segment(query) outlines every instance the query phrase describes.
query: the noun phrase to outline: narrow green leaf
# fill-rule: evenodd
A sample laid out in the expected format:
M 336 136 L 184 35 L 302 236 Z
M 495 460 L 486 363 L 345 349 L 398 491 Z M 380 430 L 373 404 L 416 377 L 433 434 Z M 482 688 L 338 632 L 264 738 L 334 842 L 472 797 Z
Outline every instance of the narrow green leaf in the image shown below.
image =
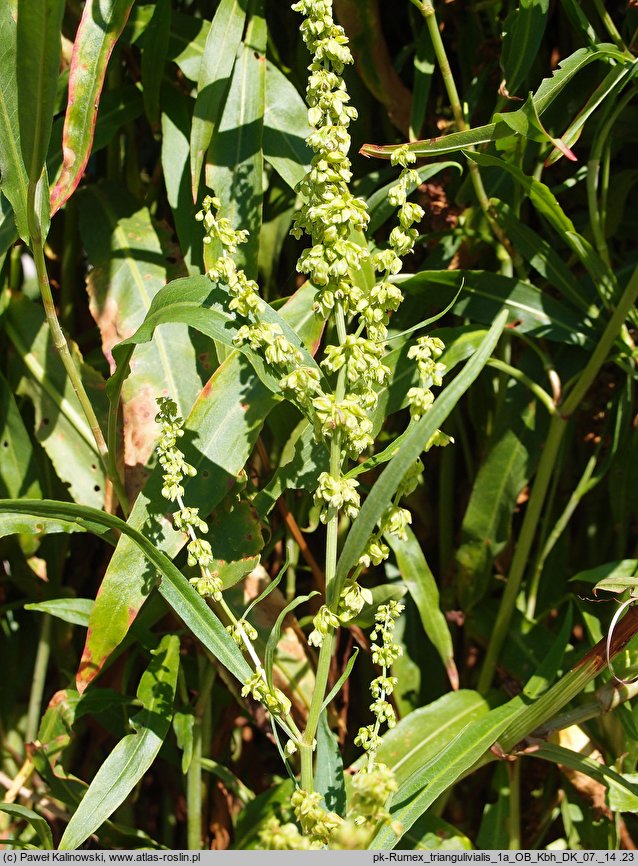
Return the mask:
M 570 580 L 595 584 L 595 589 L 603 589 L 613 592 L 621 592 L 633 585 L 632 580 L 638 571 L 638 559 L 625 559 L 608 562 L 577 573 Z
M 18 116 L 18 94 L 16 73 L 17 67 L 17 27 L 9 3 L 1 3 L 0 8 L 0 188 L 13 209 L 18 232 L 23 241 L 28 243 L 29 233 L 26 215 L 28 179 L 22 155 L 20 143 L 20 128 Z
M 603 764 L 570 749 L 551 743 L 544 743 L 533 751 L 528 752 L 529 756 L 561 765 L 585 774 L 609 788 L 611 801 L 612 793 L 624 802 L 629 798 L 635 803 L 638 797 L 638 785 L 633 778 L 620 774 Z
M 504 202 L 492 198 L 491 205 L 496 217 L 519 254 L 567 300 L 585 312 L 589 312 L 591 305 L 583 292 L 583 287 L 560 255 L 548 241 L 516 217 L 513 212 Z
M 63 162 L 61 174 L 51 192 L 51 212 L 55 214 L 75 190 L 82 177 L 91 152 L 98 109 L 107 67 L 111 54 L 129 16 L 134 0 L 101 0 L 85 4 L 73 47 L 68 89 L 69 95 L 63 130 Z
M 134 549 L 152 568 L 151 578 L 155 582 L 157 572 L 161 577 L 159 591 L 192 632 L 231 673 L 242 683 L 250 674 L 250 669 L 236 645 L 222 624 L 201 596 L 195 591 L 169 558 L 155 544 L 134 528 L 120 519 L 97 509 L 64 502 L 41 500 L 0 500 L 0 521 L 18 516 L 40 519 L 54 519 L 76 523 L 81 531 L 95 532 L 96 525 L 117 531 L 129 541 L 129 550 Z M 97 665 L 91 674 L 95 676 L 99 669 Z M 119 614 L 114 605 L 113 616 Z
M 157 0 L 152 17 L 145 31 L 141 65 L 144 105 L 151 124 L 156 125 L 159 121 L 159 111 L 160 91 L 167 57 L 171 28 L 171 0 Z
M 193 202 L 197 201 L 201 171 L 205 156 L 221 117 L 223 102 L 229 83 L 244 30 L 247 0 L 221 0 L 207 35 L 205 46 L 199 69 L 196 101 L 194 110 L 190 142 L 191 186 Z
M 508 93 L 514 96 L 524 82 L 536 58 L 546 26 L 549 4 L 549 0 L 520 0 L 518 8 L 512 11 L 505 20 L 503 27 L 504 32 L 500 63 Z
M 425 633 L 438 652 L 453 689 L 458 689 L 459 682 L 457 669 L 454 659 L 452 639 L 446 620 L 440 608 L 439 589 L 416 537 L 411 530 L 406 528 L 407 537 L 405 541 L 390 533 L 385 536 L 388 543 L 395 555 L 400 573 L 416 605 Z
M 20 0 L 18 8 L 17 35 L 17 66 L 18 112 L 20 131 L 20 144 L 29 182 L 34 186 L 40 178 L 46 157 L 51 131 L 61 50 L 61 27 L 65 4 L 63 0 Z
M 521 169 L 497 157 L 481 153 L 472 153 L 469 157 L 480 165 L 488 167 L 495 167 L 507 172 L 520 184 L 537 210 L 564 239 L 586 268 L 604 300 L 608 302 L 616 295 L 617 289 L 616 278 L 608 265 L 604 262 L 585 238 L 577 232 L 571 220 L 565 213 L 551 190 L 542 182 L 525 174 Z
M 346 681 L 349 677 L 354 665 L 359 652 L 359 648 L 355 646 L 353 653 L 348 660 L 343 672 L 325 697 L 321 707 L 322 711 L 326 709 L 339 692 Z
M 399 788 L 393 798 L 390 811 L 391 821 L 379 830 L 368 847 L 374 850 L 392 849 L 403 835 L 429 807 L 439 795 L 450 788 L 495 743 L 517 709 L 509 703 L 491 711 L 485 716 L 469 724 L 431 760 L 417 768 Z
M 36 832 L 41 842 L 41 846 L 43 850 L 54 850 L 52 833 L 47 821 L 34 811 L 20 804 L 0 802 L 0 811 L 11 816 L 11 817 L 27 821 L 33 828 Z
M 264 421 L 276 402 L 274 396 L 253 373 L 246 359 L 239 352 L 233 352 L 204 387 L 186 420 L 183 445 L 187 461 L 197 469 L 197 477 L 185 479 L 185 503 L 207 516 L 223 499 L 251 454 Z M 97 674 L 111 652 L 124 638 L 132 621 L 144 602 L 155 579 L 154 570 L 149 571 L 143 552 L 127 538 L 121 538 L 103 580 L 92 617 L 95 626 L 88 634 L 78 678 L 79 689 L 84 688 Z M 130 515 L 128 526 L 152 539 L 156 548 L 171 558 L 185 545 L 186 535 L 176 531 L 165 516 L 170 507 L 161 495 L 162 482 L 161 469 L 158 465 L 138 496 Z M 322 327 L 312 312 L 313 289 L 307 284 L 279 312 L 308 344 L 315 346 Z M 207 633 L 202 619 L 211 613 L 206 602 L 181 578 L 179 594 L 163 581 L 159 589 L 180 615 L 186 601 L 192 614 L 186 622 L 196 634 Z M 248 669 L 244 662 L 239 680 L 244 680 Z M 237 647 L 219 624 L 237 652 Z M 216 543 L 214 536 L 211 540 L 215 554 Z
M 431 437 L 446 419 L 458 401 L 476 378 L 491 355 L 505 326 L 507 311 L 503 310 L 497 317 L 480 347 L 459 375 L 449 384 L 435 401 L 430 410 L 415 425 L 398 452 L 388 464 L 369 494 L 351 528 L 338 561 L 335 581 L 331 585 L 330 602 L 338 598 L 342 587 L 350 571 L 357 563 L 378 521 L 405 474 L 421 454 Z
M 525 386 L 512 382 L 506 393 L 505 400 L 498 426 L 477 474 L 462 522 L 460 544 L 456 553 L 457 573 L 456 580 L 457 592 L 463 608 L 469 610 L 481 601 L 488 590 L 492 577 L 494 560 L 510 541 L 511 527 L 518 497 L 530 478 L 536 464 L 545 431 L 545 414 L 540 415 Z
M 77 598 L 60 598 L 37 603 L 25 604 L 25 609 L 49 614 L 67 623 L 84 627 L 88 627 L 90 613 L 94 604 L 93 599 Z
M 501 309 L 508 308 L 508 324 L 516 323 L 516 328 L 522 332 L 567 344 L 592 346 L 595 336 L 590 325 L 583 317 L 569 306 L 543 293 L 535 286 L 517 279 L 487 272 L 462 270 L 458 271 L 424 271 L 414 275 L 406 275 L 397 280 L 407 297 L 396 315 L 396 328 L 415 319 L 414 310 L 418 310 L 415 316 L 421 317 L 424 303 L 435 304 L 437 308 L 451 300 L 462 285 L 462 290 L 453 308 L 454 312 L 476 322 L 490 324 Z
M 238 263 L 252 279 L 256 279 L 263 198 L 263 141 L 266 71 L 266 25 L 261 13 L 254 13 L 249 21 L 245 41 L 239 48 L 227 97 L 217 131 L 213 138 L 207 155 L 206 184 L 221 199 L 223 215 L 230 220 L 233 229 L 247 229 L 250 233 L 248 241 L 238 249 Z
M 279 614 L 269 635 L 266 645 L 264 657 L 264 668 L 269 688 L 273 688 L 274 684 L 273 675 L 273 669 L 277 645 L 280 638 L 282 625 L 287 615 L 300 605 L 306 602 L 319 593 L 315 591 L 307 595 L 298 596 L 283 608 Z
M 509 126 L 501 121 L 468 130 L 413 143 L 409 145 L 409 150 L 419 157 L 424 157 L 459 152 L 465 149 L 495 141 L 513 134 Z M 390 159 L 391 155 L 401 145 L 392 145 L 382 146 L 370 144 L 364 144 L 359 151 L 363 156 Z
M 316 767 L 314 781 L 315 791 L 322 795 L 326 809 L 336 813 L 341 816 L 345 816 L 346 796 L 344 781 L 343 764 L 337 738 L 330 728 L 325 710 L 320 714 L 317 733 Z
M 626 56 L 613 44 L 602 43 L 580 49 L 561 62 L 550 78 L 545 78 L 532 98 L 536 110 L 539 116 L 548 108 L 569 82 L 579 71 L 593 61 L 608 58 L 626 62 Z M 408 148 L 419 157 L 455 152 L 502 139 L 514 134 L 510 124 L 516 125 L 516 118 L 512 119 L 515 112 L 508 112 L 507 115 L 495 114 L 492 123 L 462 132 L 453 133 L 428 140 L 411 143 Z M 359 150 L 364 156 L 390 159 L 392 153 L 399 145 L 381 146 L 366 144 Z
M 110 817 L 148 770 L 157 755 L 170 727 L 179 665 L 179 639 L 173 635 L 165 635 L 155 651 L 149 667 L 142 676 L 137 692 L 137 696 L 144 708 L 130 720 L 137 732 L 123 738 L 102 764 L 80 804 L 67 826 L 59 845 L 59 850 L 71 850 L 77 848 Z

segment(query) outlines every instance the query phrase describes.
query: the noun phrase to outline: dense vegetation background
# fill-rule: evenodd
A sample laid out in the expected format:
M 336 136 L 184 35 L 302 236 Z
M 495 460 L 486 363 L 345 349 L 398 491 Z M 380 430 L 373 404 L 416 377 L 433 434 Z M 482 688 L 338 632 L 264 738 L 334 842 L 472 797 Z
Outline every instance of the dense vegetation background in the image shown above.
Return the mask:
M 213 189 L 234 227 L 251 230 L 240 260 L 267 300 L 316 352 L 322 331 L 295 263 L 305 244 L 288 235 L 310 154 L 304 97 L 308 56 L 299 34 L 300 17 L 283 2 L 68 0 L 50 20 L 30 0 L 0 1 L 0 347 L 0 650 L 3 663 L 0 697 L 0 845 L 55 845 L 108 755 L 110 773 L 90 789 L 95 822 L 80 816 L 66 842 L 99 847 L 264 847 L 272 821 L 293 822 L 288 779 L 264 707 L 245 696 L 197 607 L 153 551 L 161 550 L 190 578 L 183 538 L 167 525 L 154 452 L 156 396 L 171 396 L 187 421 L 186 447 L 200 455 L 187 498 L 208 520 L 215 559 L 236 612 L 283 571 L 283 581 L 251 613 L 261 654 L 286 603 L 322 588 L 325 533 L 311 495 L 326 460 L 303 430 L 299 409 L 273 395 L 246 361 L 195 315 L 158 315 L 155 337 L 135 347 L 127 379 L 120 377 L 128 357 L 113 348 L 138 329 L 164 285 L 204 270 L 201 199 Z M 362 574 L 374 600 L 339 631 L 329 682 L 336 683 L 358 647 L 356 662 L 318 732 L 326 806 L 340 813 L 360 758 L 353 734 L 369 721 L 370 631 L 377 605 L 398 598 L 406 606 L 395 633 L 404 653 L 393 667 L 398 727 L 386 734 L 378 756 L 394 769 L 400 786 L 442 754 L 447 780 L 403 820 L 407 832 L 376 838 L 389 847 L 634 848 L 638 838 L 636 688 L 612 679 L 601 644 L 614 612 L 638 581 L 638 439 L 635 386 L 637 228 L 635 197 L 638 121 L 635 80 L 638 13 L 632 1 L 460 0 L 430 4 L 334 0 L 335 14 L 351 41 L 356 63 L 343 73 L 359 117 L 352 127 L 353 191 L 369 203 L 372 243 L 384 247 L 393 223 L 387 193 L 398 172 L 377 147 L 412 141 L 421 182 L 413 197 L 425 210 L 416 247 L 398 278 L 406 299 L 390 323 L 392 376 L 373 418 L 378 452 L 393 444 L 409 423 L 405 397 L 417 374 L 408 358 L 414 325 L 443 312 L 430 331 L 446 342 L 447 384 L 473 355 L 504 308 L 508 321 L 492 357 L 441 424 L 455 445 L 425 453 L 423 480 L 408 500 L 413 522 L 406 540 L 392 540 L 392 558 Z M 275 674 L 300 725 L 310 708 L 317 654 L 305 639 L 322 600 L 308 597 L 282 624 Z M 466 726 L 481 723 L 525 687 L 521 726 L 473 729 L 467 765 L 448 747 Z M 107 441 L 101 453 L 58 351 L 53 310 L 69 338 L 70 354 Z M 615 673 L 631 677 L 635 617 L 631 610 L 616 644 Z M 507 752 L 528 748 L 530 735 L 540 750 L 503 762 L 488 748 L 498 739 Z M 363 491 L 371 490 L 383 467 L 372 460 L 360 476 Z M 583 680 L 566 672 L 596 644 Z M 452 72 L 441 75 L 442 53 L 434 31 L 441 37 Z M 135 758 L 125 773 L 117 754 Z M 40 508 L 17 500 L 56 501 Z M 535 717 L 529 708 L 550 696 Z

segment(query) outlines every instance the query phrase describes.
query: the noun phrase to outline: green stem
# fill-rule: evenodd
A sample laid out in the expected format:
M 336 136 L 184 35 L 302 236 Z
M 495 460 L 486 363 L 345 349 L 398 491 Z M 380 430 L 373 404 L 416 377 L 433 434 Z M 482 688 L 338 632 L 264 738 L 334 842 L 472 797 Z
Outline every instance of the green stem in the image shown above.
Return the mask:
M 560 415 L 553 416 L 514 555 L 510 572 L 501 601 L 491 638 L 478 682 L 478 690 L 484 694 L 491 684 L 497 659 L 509 630 L 511 619 L 551 479 L 562 438 L 569 418 L 576 410 L 607 358 L 630 310 L 638 297 L 638 268 L 635 268 L 622 296 L 588 362 L 559 408 Z
M 32 250 L 45 314 L 55 348 L 58 352 L 92 433 L 100 459 L 107 475 L 111 480 L 119 502 L 125 514 L 128 513 L 128 503 L 122 482 L 118 474 L 113 475 L 110 470 L 108 450 L 102 431 L 81 379 L 80 373 L 71 355 L 68 344 L 60 325 L 52 296 L 44 254 L 42 234 L 35 210 L 35 189 L 31 183 L 29 189 L 28 218 Z
M 521 776 L 521 759 L 507 764 L 509 779 L 510 798 L 509 801 L 509 850 L 519 850 L 521 847 L 521 805 L 520 798 Z
M 187 849 L 192 850 L 202 850 L 202 794 L 201 761 L 202 754 L 201 747 L 201 724 L 196 720 L 193 725 L 192 738 L 192 758 L 187 773 L 186 789 L 187 805 Z
M 601 160 L 603 153 L 609 146 L 612 130 L 618 118 L 635 95 L 636 87 L 631 87 L 621 100 L 617 103 L 600 124 L 595 136 L 587 166 L 587 174 L 586 183 L 589 217 L 595 248 L 603 260 L 609 265 L 610 258 L 605 235 L 603 208 L 599 200 L 598 192 Z
M 313 758 L 315 737 L 328 682 L 334 639 L 334 632 L 331 628 L 324 637 L 320 650 L 315 677 L 315 685 L 306 725 L 301 742 L 301 786 L 305 791 L 312 792 L 314 788 Z M 333 508 L 328 511 L 326 538 L 325 584 L 325 597 L 327 601 L 330 597 L 330 592 L 335 579 L 338 549 L 339 511 Z M 336 430 L 330 444 L 330 474 L 337 479 L 342 474 L 341 435 Z M 343 345 L 347 335 L 345 317 L 341 304 L 336 304 L 335 309 L 335 320 L 339 344 Z M 337 402 L 344 399 L 346 384 L 346 369 L 344 365 L 339 371 L 335 393 Z M 334 599 L 335 605 L 339 601 Z
M 539 385 L 519 369 L 513 367 L 497 358 L 490 358 L 487 362 L 488 365 L 505 373 L 512 378 L 522 383 L 532 392 L 552 416 L 557 414 L 556 406 L 551 396 Z
M 200 658 L 200 693 L 194 711 L 194 719 L 192 736 L 193 740 L 193 749 L 192 758 L 187 773 L 186 787 L 187 803 L 187 846 L 189 850 L 202 850 L 202 819 L 203 793 L 201 760 L 203 756 L 203 727 L 207 709 L 210 702 L 210 696 L 216 675 L 216 669 L 205 656 Z
M 52 619 L 49 613 L 44 615 L 36 654 L 26 722 L 25 741 L 29 743 L 34 741 L 37 735 L 39 725 L 41 708 L 50 653 Z
M 594 0 L 594 4 L 604 26 L 613 42 L 619 49 L 625 53 L 633 60 L 633 57 L 628 50 L 615 24 L 606 9 L 602 0 Z
M 467 122 L 439 28 L 433 5 L 429 0 L 423 0 L 417 4 L 425 20 L 434 50 L 435 55 L 448 97 L 457 130 L 461 132 L 470 128 Z M 521 265 L 520 259 L 513 249 L 509 240 L 492 214 L 489 199 L 483 184 L 479 167 L 476 163 L 470 160 L 468 164 L 471 182 L 480 207 L 484 214 L 492 232 L 502 248 L 500 253 L 510 270 L 512 262 L 519 269 Z M 474 151 L 473 147 L 468 147 L 467 151 Z

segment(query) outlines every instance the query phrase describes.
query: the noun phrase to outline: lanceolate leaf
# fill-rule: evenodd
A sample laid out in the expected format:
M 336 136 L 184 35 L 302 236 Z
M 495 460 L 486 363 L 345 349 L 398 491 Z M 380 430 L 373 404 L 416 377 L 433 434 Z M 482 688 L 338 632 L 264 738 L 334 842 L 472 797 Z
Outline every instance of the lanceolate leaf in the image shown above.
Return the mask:
M 25 820 L 32 826 L 39 838 L 43 850 L 53 850 L 54 846 L 51 830 L 46 820 L 32 810 L 19 804 L 2 802 L 0 805 L 0 812 L 7 814 L 14 818 Z
M 100 329 L 103 350 L 113 369 L 115 365 L 112 354 L 114 345 L 134 333 L 144 320 L 156 295 L 175 272 L 175 266 L 168 263 L 168 256 L 173 252 L 158 226 L 152 222 L 149 212 L 127 193 L 113 185 L 91 186 L 78 195 L 80 206 L 80 230 L 92 268 L 87 281 L 91 311 Z M 124 457 L 127 470 L 127 485 L 131 495 L 135 494 L 146 477 L 144 467 L 151 453 L 156 433 L 154 418 L 157 410 L 155 398 L 162 395 L 171 395 L 184 415 L 188 413 L 201 387 L 194 349 L 185 324 L 166 322 L 158 332 L 154 342 L 138 348 L 130 376 L 123 386 Z
M 500 61 L 507 90 L 513 96 L 517 94 L 536 58 L 546 25 L 549 0 L 520 0 L 519 6 L 509 14 L 504 24 L 503 46 Z
M 197 201 L 199 184 L 203 162 L 215 130 L 220 120 L 223 103 L 244 29 L 247 0 L 221 0 L 208 33 L 199 71 L 197 94 L 194 111 L 190 143 L 191 184 L 193 201 Z
M 141 65 L 143 88 L 143 97 L 147 115 L 152 124 L 157 124 L 159 120 L 159 104 L 161 84 L 166 60 L 171 29 L 171 0 L 157 0 L 151 21 L 146 29 Z
M 399 451 L 388 464 L 369 494 L 351 528 L 337 564 L 336 578 L 331 587 L 330 602 L 338 598 L 342 587 L 351 569 L 355 566 L 379 520 L 406 473 L 412 466 L 424 449 L 432 436 L 449 415 L 457 402 L 477 377 L 491 355 L 505 326 L 507 311 L 503 310 L 497 317 L 479 348 L 459 375 L 447 386 L 428 411 L 415 425 L 404 441 Z
M 400 838 L 429 807 L 439 795 L 452 786 L 496 741 L 518 709 L 518 704 L 512 702 L 491 711 L 488 715 L 468 725 L 432 759 L 417 768 L 401 786 L 392 799 L 391 822 L 384 825 L 370 843 L 369 848 L 376 850 L 392 849 Z
M 247 243 L 238 248 L 238 262 L 252 279 L 256 278 L 263 199 L 263 129 L 265 105 L 266 63 L 266 22 L 260 14 L 255 14 L 250 18 L 245 41 L 239 49 L 233 72 L 229 91 L 218 128 L 213 138 L 207 155 L 206 184 L 221 200 L 223 212 L 235 229 L 247 229 L 250 233 Z
M 199 507 L 204 518 L 223 499 L 250 455 L 264 420 L 276 401 L 273 395 L 252 372 L 248 363 L 240 353 L 234 351 L 203 389 L 186 420 L 186 434 L 181 441 L 188 461 L 199 471 L 196 477 L 185 479 L 185 503 L 192 507 Z M 99 591 L 78 677 L 78 686 L 81 691 L 98 673 L 109 654 L 123 639 L 155 580 L 155 574 L 148 571 L 143 553 L 126 537 L 118 544 Z M 129 518 L 129 525 L 153 540 L 154 546 L 172 558 L 184 546 L 187 537 L 175 531 L 166 516 L 170 506 L 161 495 L 161 467 L 157 467 L 137 499 Z M 282 308 L 281 314 L 312 347 L 322 329 L 311 309 L 313 292 L 307 285 Z M 168 602 L 175 605 L 175 599 L 172 595 Z M 208 611 L 206 603 L 200 599 L 202 606 Z M 213 553 L 216 541 L 212 537 Z
M 435 647 L 441 659 L 453 689 L 457 689 L 459 684 L 457 668 L 454 660 L 452 640 L 446 620 L 440 609 L 438 587 L 417 539 L 412 531 L 407 528 L 407 540 L 404 541 L 389 533 L 386 538 L 395 555 L 400 573 L 417 607 L 425 633 Z
M 152 340 L 157 327 L 165 323 L 181 323 L 192 327 L 223 344 L 234 348 L 233 340 L 242 324 L 233 314 L 228 312 L 228 305 L 232 298 L 223 285 L 214 283 L 206 276 L 200 275 L 173 281 L 160 290 L 153 300 L 143 322 L 134 335 L 115 346 L 113 352 L 118 365 L 117 373 L 110 382 L 109 391 L 113 394 L 120 381 L 129 373 L 129 362 L 136 346 L 147 343 Z M 266 304 L 260 314 L 260 320 L 277 324 L 284 334 L 304 355 L 303 363 L 318 370 L 316 363 L 295 332 L 282 317 Z M 241 350 L 245 351 L 261 379 L 275 392 L 279 390 L 278 384 L 279 378 L 266 365 L 260 353 L 250 350 L 249 346 L 242 346 Z
M 540 115 L 546 110 L 569 82 L 580 70 L 593 61 L 611 57 L 626 63 L 626 58 L 614 44 L 599 44 L 580 49 L 561 62 L 550 78 L 545 78 L 532 98 L 536 112 Z M 504 115 L 495 114 L 492 123 L 469 130 L 410 144 L 409 149 L 418 156 L 424 156 L 454 152 L 501 139 L 513 134 L 510 123 L 516 125 L 512 118 L 513 112 L 508 114 L 508 123 L 503 120 Z M 399 145 L 380 146 L 365 143 L 360 152 L 365 156 L 389 159 L 392 153 Z
M 10 369 L 10 382 L 16 393 L 26 395 L 33 403 L 35 414 L 35 429 L 36 437 L 47 453 L 61 481 L 66 483 L 73 498 L 81 504 L 102 507 L 104 503 L 105 477 L 92 434 L 79 402 L 57 352 L 52 343 L 42 308 L 21 296 L 13 300 L 5 314 L 5 328 L 17 356 Z M 71 350 L 80 369 L 85 387 L 98 417 L 103 424 L 106 416 L 106 404 L 103 379 L 94 369 L 84 363 L 75 344 L 71 344 Z
M 62 850 L 76 849 L 106 820 L 125 799 L 149 768 L 157 755 L 170 728 L 179 666 L 179 639 L 173 635 L 166 635 L 155 650 L 149 667 L 142 676 L 136 695 L 144 708 L 131 719 L 136 733 L 124 736 L 101 766 L 66 829 L 58 847 Z
M 116 517 L 100 510 L 65 502 L 41 500 L 0 500 L 0 526 L 7 520 L 14 525 L 18 518 L 31 521 L 33 532 L 38 532 L 40 521 L 58 521 L 62 524 L 75 524 L 78 530 L 102 534 L 109 530 L 116 530 L 130 542 L 130 550 L 134 549 L 153 570 L 152 579 L 156 582 L 156 572 L 161 576 L 159 591 L 192 632 L 229 671 L 242 683 L 250 674 L 250 669 L 233 640 L 220 621 L 207 604 L 196 592 L 168 557 L 156 547 L 154 543 L 127 523 Z
M 99 103 L 109 58 L 126 22 L 134 0 L 95 0 L 85 4 L 80 24 L 75 39 L 69 77 L 69 99 L 65 119 L 63 137 L 63 164 L 61 174 L 51 193 L 51 210 L 53 214 L 63 205 L 79 184 L 91 152 Z
M 50 138 L 61 49 L 61 27 L 65 4 L 63 0 L 22 0 L 18 5 L 17 40 L 17 63 L 18 109 L 20 132 L 20 142 L 24 163 L 30 183 L 35 186 L 42 172 Z
M 488 272 L 472 271 L 423 271 L 416 275 L 403 277 L 397 281 L 406 295 L 406 299 L 396 316 L 397 327 L 403 321 L 412 321 L 411 310 L 415 307 L 421 312 L 425 304 L 439 307 L 448 303 L 462 288 L 453 308 L 454 312 L 467 317 L 476 322 L 490 324 L 500 309 L 507 308 L 509 322 L 522 332 L 571 345 L 593 345 L 594 335 L 581 316 L 565 304 L 543 293 L 530 283 Z
M 415 767 L 423 766 L 434 759 L 462 730 L 488 713 L 489 708 L 485 700 L 475 691 L 462 689 L 447 694 L 429 704 L 410 713 L 384 734 L 377 756 L 378 761 L 387 765 L 394 773 L 400 786 L 409 779 Z M 364 754 L 352 765 L 352 769 L 361 770 L 365 765 L 368 756 Z
M 27 243 L 29 236 L 26 213 L 27 190 L 28 182 L 20 145 L 20 130 L 18 116 L 18 99 L 16 75 L 16 23 L 11 13 L 11 9 L 9 3 L 1 3 L 0 8 L 0 185 L 2 192 L 13 208 L 20 237 Z
M 492 577 L 494 560 L 510 539 L 511 524 L 518 497 L 533 471 L 542 440 L 539 430 L 546 416 L 539 417 L 534 403 L 529 404 L 529 394 L 523 385 L 514 383 L 507 390 L 503 409 L 504 421 L 499 423 L 477 475 L 462 523 L 460 545 L 456 553 L 458 571 L 456 581 L 460 600 L 464 610 L 468 610 L 478 603 L 485 595 Z

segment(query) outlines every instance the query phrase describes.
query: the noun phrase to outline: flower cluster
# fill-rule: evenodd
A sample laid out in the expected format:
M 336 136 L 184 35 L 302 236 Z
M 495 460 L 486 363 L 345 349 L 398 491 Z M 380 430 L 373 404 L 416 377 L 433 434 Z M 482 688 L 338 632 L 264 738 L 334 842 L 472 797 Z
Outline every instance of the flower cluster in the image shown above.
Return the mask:
M 259 833 L 260 842 L 264 850 L 308 850 L 314 847 L 322 847 L 318 845 L 313 845 L 307 837 L 302 835 L 296 825 L 290 822 L 282 823 L 275 816 L 271 816 L 264 824 Z
M 245 697 L 250 694 L 256 700 L 262 703 L 271 713 L 282 716 L 287 716 L 291 708 L 291 702 L 281 690 L 275 687 L 270 688 L 267 682 L 264 671 L 260 666 L 244 684 L 241 691 L 241 695 Z
M 445 365 L 437 361 L 446 347 L 440 339 L 428 336 L 417 338 L 417 343 L 409 348 L 408 358 L 416 360 L 419 373 L 420 385 L 409 390 L 407 396 L 410 407 L 411 416 L 418 420 L 430 407 L 434 401 L 434 396 L 431 390 L 432 386 L 440 387 L 442 383 L 442 377 L 445 371 Z
M 232 297 L 228 308 L 249 322 L 239 328 L 233 341 L 237 347 L 247 343 L 251 349 L 263 352 L 267 362 L 281 373 L 302 363 L 303 355 L 283 333 L 280 325 L 263 321 L 261 317 L 266 306 L 259 295 L 257 283 L 247 277 L 244 271 L 237 267 L 233 257 L 239 245 L 246 242 L 248 235 L 247 230 L 234 230 L 228 219 L 219 215 L 221 204 L 218 198 L 206 195 L 202 203 L 202 209 L 195 217 L 203 223 L 206 233 L 204 244 L 214 244 L 217 255 L 214 263 L 208 271 L 209 278 L 226 286 Z
M 195 468 L 186 462 L 183 454 L 177 444 L 183 433 L 184 420 L 179 414 L 175 402 L 167 397 L 157 398 L 159 411 L 155 419 L 160 426 L 162 433 L 156 447 L 159 462 L 163 469 L 163 480 L 162 495 L 171 502 L 176 502 L 180 509 L 173 514 L 175 527 L 190 536 L 187 548 L 187 559 L 189 567 L 200 566 L 200 575 L 191 579 L 191 583 L 200 595 L 220 600 L 223 583 L 216 573 L 210 571 L 209 567 L 214 560 L 210 543 L 205 539 L 199 538 L 195 532 L 208 533 L 208 525 L 199 515 L 199 509 L 185 506 L 183 501 L 184 489 L 182 483 L 184 476 L 194 476 L 196 472 Z
M 335 833 L 343 823 L 343 819 L 335 813 L 326 811 L 321 804 L 322 796 L 317 792 L 309 792 L 298 788 L 291 797 L 291 803 L 304 833 L 312 842 L 317 843 L 321 846 L 327 846 Z
M 384 722 L 390 729 L 396 725 L 396 718 L 394 709 L 387 699 L 392 693 L 397 683 L 397 678 L 388 675 L 388 670 L 402 653 L 402 649 L 394 640 L 394 630 L 396 621 L 404 609 L 403 604 L 392 600 L 388 604 L 380 605 L 375 616 L 375 627 L 370 636 L 373 642 L 371 647 L 373 663 L 383 668 L 381 675 L 372 680 L 370 688 L 374 700 L 369 708 L 376 717 L 374 723 L 360 728 L 354 743 L 363 748 L 368 754 L 368 771 L 375 766 L 375 755 L 381 741 L 379 734 L 380 727 Z

